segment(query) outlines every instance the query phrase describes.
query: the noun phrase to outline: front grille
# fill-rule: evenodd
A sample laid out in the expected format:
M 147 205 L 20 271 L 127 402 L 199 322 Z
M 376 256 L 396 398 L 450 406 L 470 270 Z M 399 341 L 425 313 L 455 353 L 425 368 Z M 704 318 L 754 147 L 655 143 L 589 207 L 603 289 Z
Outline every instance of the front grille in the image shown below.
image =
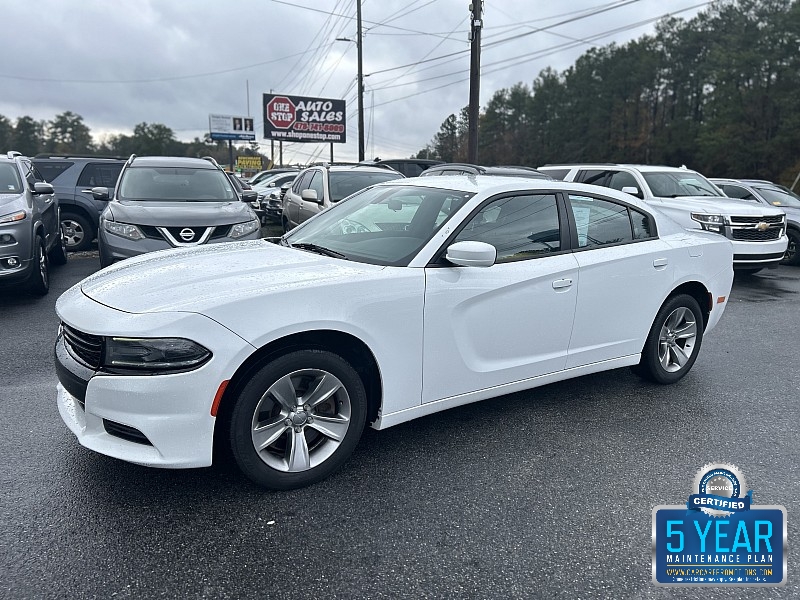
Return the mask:
M 142 232 L 147 238 L 163 240 L 164 239 L 156 227 L 150 226 L 139 225 L 139 227 Z
M 778 227 L 774 227 L 764 231 L 759 231 L 752 228 L 732 229 L 731 234 L 732 240 L 745 241 L 763 242 L 779 240 L 782 228 Z
M 731 216 L 730 221 L 732 225 L 758 224 L 760 222 L 765 222 L 771 224 L 783 224 L 783 215 L 770 215 L 768 216 Z
M 62 323 L 62 329 L 66 345 L 73 355 L 87 366 L 93 369 L 98 369 L 101 363 L 103 344 L 102 337 L 86 333 L 73 328 L 68 325 Z
M 153 446 L 152 444 L 142 432 L 135 428 L 129 426 L 105 419 L 103 419 L 103 427 L 108 434 L 134 443 Z
M 197 243 L 206 232 L 206 227 L 167 227 L 165 228 L 173 237 L 173 238 L 179 242 L 186 243 Z M 182 232 L 187 235 L 190 230 L 191 232 L 192 236 L 188 239 L 184 239 L 181 235 Z

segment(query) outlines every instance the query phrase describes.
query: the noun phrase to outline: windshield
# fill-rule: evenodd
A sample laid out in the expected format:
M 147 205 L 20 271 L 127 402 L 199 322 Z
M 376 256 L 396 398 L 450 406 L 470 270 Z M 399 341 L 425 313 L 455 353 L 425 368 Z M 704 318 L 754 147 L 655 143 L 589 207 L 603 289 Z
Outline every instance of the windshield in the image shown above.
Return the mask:
M 130 167 L 123 172 L 119 188 L 119 198 L 126 200 L 149 201 L 228 201 L 239 200 L 231 182 L 223 171 L 216 169 L 207 169 L 164 167 Z
M 775 206 L 786 206 L 800 208 L 800 200 L 789 193 L 784 191 L 779 188 L 767 187 L 756 187 L 755 189 L 771 204 Z
M 401 174 L 391 171 L 383 172 L 368 172 L 352 170 L 352 171 L 332 172 L 329 174 L 330 192 L 330 198 L 332 202 L 337 202 L 354 193 L 367 187 L 379 183 L 396 179 L 403 178 Z
M 712 196 L 719 197 L 723 195 L 712 183 L 699 174 L 691 171 L 684 172 L 643 172 L 642 174 L 654 197 L 667 197 L 671 198 L 687 196 Z
M 364 190 L 323 212 L 283 238 L 283 244 L 304 246 L 313 251 L 312 246 L 328 254 L 337 253 L 349 260 L 379 265 L 406 266 L 410 261 L 452 215 L 471 197 L 474 193 L 398 185 L 384 185 Z
M 22 184 L 16 167 L 11 163 L 0 163 L 0 193 L 11 194 L 19 194 L 22 190 Z
M 253 189 L 257 189 L 259 191 L 263 191 L 269 188 L 277 188 L 281 187 L 277 184 L 277 181 L 286 179 L 288 177 L 287 181 L 293 180 L 295 178 L 291 174 L 283 173 L 278 173 L 280 174 L 275 174 L 260 180 L 257 184 L 253 185 Z M 269 184 L 273 184 L 272 186 Z

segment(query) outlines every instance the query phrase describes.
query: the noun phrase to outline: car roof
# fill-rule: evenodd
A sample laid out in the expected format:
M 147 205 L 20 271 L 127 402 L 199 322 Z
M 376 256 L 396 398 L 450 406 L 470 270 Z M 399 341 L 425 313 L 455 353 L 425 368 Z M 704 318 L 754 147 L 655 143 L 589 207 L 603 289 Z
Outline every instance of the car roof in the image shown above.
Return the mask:
M 566 168 L 570 169 L 575 168 L 592 168 L 615 167 L 619 167 L 637 170 L 641 172 L 684 172 L 697 173 L 697 171 L 684 167 L 676 167 L 661 165 L 650 165 L 623 163 L 573 163 L 557 164 L 553 163 L 544 165 L 537 168 L 543 171 L 560 168 Z
M 131 167 L 165 167 L 163 166 L 203 169 L 218 169 L 218 166 L 206 159 L 201 158 L 181 157 L 151 156 L 138 156 L 128 165 Z

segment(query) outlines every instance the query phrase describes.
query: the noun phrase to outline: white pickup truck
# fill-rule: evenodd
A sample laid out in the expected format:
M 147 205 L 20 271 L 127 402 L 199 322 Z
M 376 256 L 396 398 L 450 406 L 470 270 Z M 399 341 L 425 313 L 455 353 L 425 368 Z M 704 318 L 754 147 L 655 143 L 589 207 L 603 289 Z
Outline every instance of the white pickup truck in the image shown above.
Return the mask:
M 714 184 L 697 172 L 684 168 L 621 164 L 565 164 L 541 166 L 537 169 L 559 180 L 592 184 L 627 192 L 651 204 L 685 227 L 711 231 L 723 235 L 732 242 L 734 248 L 733 267 L 740 271 L 756 271 L 766 267 L 776 267 L 783 258 L 788 244 L 785 213 L 778 208 L 750 203 L 726 197 Z

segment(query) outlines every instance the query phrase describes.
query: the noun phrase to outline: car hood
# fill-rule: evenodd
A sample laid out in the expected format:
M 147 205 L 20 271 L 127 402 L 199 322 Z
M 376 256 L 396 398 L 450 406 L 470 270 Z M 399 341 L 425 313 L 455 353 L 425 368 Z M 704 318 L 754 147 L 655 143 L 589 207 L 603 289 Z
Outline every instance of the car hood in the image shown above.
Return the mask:
M 680 206 L 698 213 L 721 214 L 740 216 L 754 216 L 775 215 L 784 212 L 776 207 L 772 207 L 747 201 L 721 197 L 697 196 L 688 196 L 675 198 L 657 198 L 661 202 L 675 206 Z
M 125 201 L 113 201 L 108 205 L 106 215 L 111 214 L 114 221 L 139 225 L 154 226 L 178 226 L 182 227 L 223 225 L 227 225 L 244 222 L 256 218 L 247 204 L 240 201 L 213 202 L 209 201 L 198 202 L 140 201 Z
M 294 288 L 310 288 L 344 280 L 350 282 L 380 273 L 384 267 L 340 260 L 274 244 L 261 240 L 254 240 L 155 252 L 128 259 L 88 277 L 80 283 L 82 292 L 90 298 L 106 306 L 132 313 L 175 311 L 202 313 L 250 297 L 263 297 L 273 292 L 285 291 Z
M 14 212 L 17 210 L 24 208 L 21 204 L 18 208 L 10 205 L 17 201 L 23 196 L 20 194 L 0 194 L 0 213 L 4 215 L 8 212 Z

